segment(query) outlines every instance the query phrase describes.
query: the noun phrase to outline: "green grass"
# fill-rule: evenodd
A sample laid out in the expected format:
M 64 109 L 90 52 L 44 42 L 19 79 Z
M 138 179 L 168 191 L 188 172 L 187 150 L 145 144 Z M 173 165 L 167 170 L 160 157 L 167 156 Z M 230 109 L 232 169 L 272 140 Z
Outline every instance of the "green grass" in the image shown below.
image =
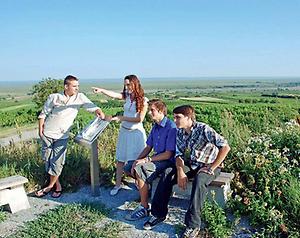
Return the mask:
M 216 102 L 225 103 L 227 102 L 223 99 L 211 97 L 202 96 L 204 97 L 184 97 L 178 98 L 181 100 L 188 101 L 203 102 Z
M 6 212 L 2 211 L 2 209 L 0 206 L 0 223 L 6 220 L 7 217 Z
M 15 106 L 23 106 L 29 104 L 33 106 L 35 106 L 34 105 L 30 96 L 25 95 L 21 96 L 15 96 L 15 97 L 10 95 L 6 95 L 5 99 L 0 97 L 0 109 L 4 109 Z
M 295 79 L 281 79 L 277 82 L 269 79 L 237 79 L 231 80 L 227 79 L 221 80 L 207 80 L 194 78 L 182 80 L 178 78 L 173 80 L 165 79 L 158 81 L 145 80 L 146 95 L 149 99 L 156 98 L 160 98 L 166 101 L 170 112 L 176 106 L 184 104 L 189 104 L 202 107 L 206 107 L 209 103 L 218 107 L 223 107 L 224 105 L 244 107 L 251 106 L 255 108 L 256 106 L 268 108 L 269 107 L 289 107 L 293 113 L 300 110 L 300 101 L 296 98 L 287 98 L 265 97 L 261 94 L 266 94 L 270 95 L 275 94 L 282 95 L 295 94 L 300 95 L 299 91 L 295 90 L 290 83 L 291 90 L 288 90 L 288 86 L 280 89 L 280 84 L 289 85 L 289 80 L 291 82 L 298 81 Z M 0 126 L 3 128 L 19 127 L 37 121 L 37 111 L 33 104 L 30 96 L 26 95 L 29 92 L 24 89 L 24 96 L 13 96 L 12 92 L 9 99 L 0 100 Z M 112 100 L 103 95 L 93 93 L 90 86 L 98 84 L 96 80 L 89 82 L 82 82 L 81 91 L 85 92 L 91 100 L 101 107 L 106 114 L 114 114 L 123 110 L 122 101 L 116 100 Z M 110 83 L 107 81 L 99 81 L 101 86 L 119 91 L 122 90 L 122 80 L 119 82 L 116 80 Z M 257 87 L 251 88 L 254 84 Z M 80 115 L 86 112 L 78 114 Z
M 16 110 L 26 108 L 30 108 L 35 106 L 33 105 L 35 104 L 32 103 L 28 104 L 16 105 L 3 108 L 0 109 L 0 112 L 4 112 Z
M 111 221 L 107 219 L 109 216 L 109 211 L 103 205 L 95 204 L 70 204 L 68 205 L 60 206 L 41 215 L 35 220 L 26 223 L 24 227 L 15 234 L 12 235 L 8 238 L 43 238 L 47 237 L 56 238 L 94 238 L 102 237 L 113 238 L 117 237 L 119 233 L 122 229 L 120 223 Z

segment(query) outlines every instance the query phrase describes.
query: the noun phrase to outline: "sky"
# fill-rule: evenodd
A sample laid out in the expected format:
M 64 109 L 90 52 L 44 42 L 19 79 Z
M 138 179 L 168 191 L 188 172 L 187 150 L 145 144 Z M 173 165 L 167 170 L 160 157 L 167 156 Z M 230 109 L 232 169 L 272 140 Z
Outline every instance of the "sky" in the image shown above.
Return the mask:
M 300 76 L 300 0 L 134 0 L 105 0 L 101 1 L 83 0 L 53 0 L 49 1 L 35 0 L 1 0 L 0 29 L 0 81 L 39 80 L 49 77 L 56 78 L 64 78 L 67 74 L 72 74 L 82 79 L 96 79 L 123 78 L 128 74 L 137 74 L 140 78 L 181 77 L 278 77 L 282 76 L 295 77 Z

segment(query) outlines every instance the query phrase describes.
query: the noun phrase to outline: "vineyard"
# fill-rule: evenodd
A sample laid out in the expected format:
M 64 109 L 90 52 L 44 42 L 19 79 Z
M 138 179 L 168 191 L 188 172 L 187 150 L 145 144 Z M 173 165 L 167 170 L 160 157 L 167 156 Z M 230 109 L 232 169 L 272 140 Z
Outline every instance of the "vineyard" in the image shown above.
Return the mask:
M 237 221 L 242 216 L 247 216 L 254 228 L 253 237 L 300 237 L 300 129 L 299 122 L 300 106 L 299 91 L 294 89 L 282 91 L 275 90 L 276 95 L 293 93 L 294 97 L 269 97 L 275 93 L 269 89 L 267 93 L 259 90 L 248 90 L 227 89 L 217 92 L 213 91 L 207 92 L 203 89 L 190 91 L 186 90 L 170 89 L 146 92 L 147 98 L 162 98 L 168 105 L 168 116 L 172 118 L 171 110 L 176 106 L 189 103 L 195 107 L 197 120 L 207 123 L 227 138 L 231 147 L 231 151 L 225 162 L 225 171 L 234 172 L 235 178 L 231 185 L 233 193 L 226 209 L 235 215 Z M 32 191 L 45 182 L 44 169 L 40 156 L 40 146 L 38 142 L 34 141 L 6 147 L 0 147 L 0 177 L 18 174 L 26 176 L 30 181 L 27 185 L 27 191 Z M 63 187 L 73 190 L 77 188 L 79 184 L 89 184 L 88 157 L 88 151 L 70 140 L 66 165 L 62 175 Z M 40 109 L 31 102 L 25 101 L 9 101 L 0 100 L 0 127 L 5 128 L 28 125 L 36 122 L 37 115 Z M 111 123 L 99 140 L 99 159 L 101 166 L 100 177 L 102 186 L 111 186 L 114 181 L 114 169 L 115 148 L 119 125 L 115 123 Z M 89 94 L 90 98 L 103 109 L 106 114 L 115 114 L 122 112 L 122 103 L 117 101 Z M 74 137 L 94 116 L 82 110 L 75 121 L 71 136 Z M 227 225 L 218 226 L 208 222 L 210 234 L 215 237 L 225 237 L 230 236 Z M 215 212 L 206 212 L 204 220 L 219 219 L 220 214 L 225 214 L 215 208 Z M 145 127 L 148 132 L 151 126 L 150 118 L 146 117 Z M 6 109 L 11 106 L 11 110 Z

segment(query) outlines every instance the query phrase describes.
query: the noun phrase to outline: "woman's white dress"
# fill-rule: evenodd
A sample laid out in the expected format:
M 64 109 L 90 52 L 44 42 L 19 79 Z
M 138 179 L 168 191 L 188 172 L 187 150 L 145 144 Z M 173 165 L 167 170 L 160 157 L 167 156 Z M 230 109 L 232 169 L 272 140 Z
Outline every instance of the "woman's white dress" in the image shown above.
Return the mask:
M 139 155 L 146 146 L 146 135 L 144 127 L 142 122 L 136 123 L 134 122 L 122 121 L 120 128 L 119 133 L 116 150 L 116 157 L 117 161 L 124 162 L 130 161 L 132 160 L 136 160 Z M 127 96 L 125 100 L 123 116 L 130 117 L 137 117 L 136 106 L 136 101 L 131 102 L 130 96 Z M 148 100 L 145 97 L 144 103 L 146 104 Z

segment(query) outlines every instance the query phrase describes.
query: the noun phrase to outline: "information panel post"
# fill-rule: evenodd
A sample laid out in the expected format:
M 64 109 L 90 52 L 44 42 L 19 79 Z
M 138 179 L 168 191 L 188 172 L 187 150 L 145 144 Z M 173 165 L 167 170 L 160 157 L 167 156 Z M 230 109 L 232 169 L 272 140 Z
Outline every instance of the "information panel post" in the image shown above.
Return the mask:
M 108 121 L 102 120 L 97 117 L 89 123 L 75 138 L 75 142 L 86 147 L 90 149 L 90 166 L 91 186 L 92 196 L 99 196 L 100 194 L 99 170 L 98 149 L 98 144 L 97 140 L 98 136 L 102 133 L 109 123 Z

